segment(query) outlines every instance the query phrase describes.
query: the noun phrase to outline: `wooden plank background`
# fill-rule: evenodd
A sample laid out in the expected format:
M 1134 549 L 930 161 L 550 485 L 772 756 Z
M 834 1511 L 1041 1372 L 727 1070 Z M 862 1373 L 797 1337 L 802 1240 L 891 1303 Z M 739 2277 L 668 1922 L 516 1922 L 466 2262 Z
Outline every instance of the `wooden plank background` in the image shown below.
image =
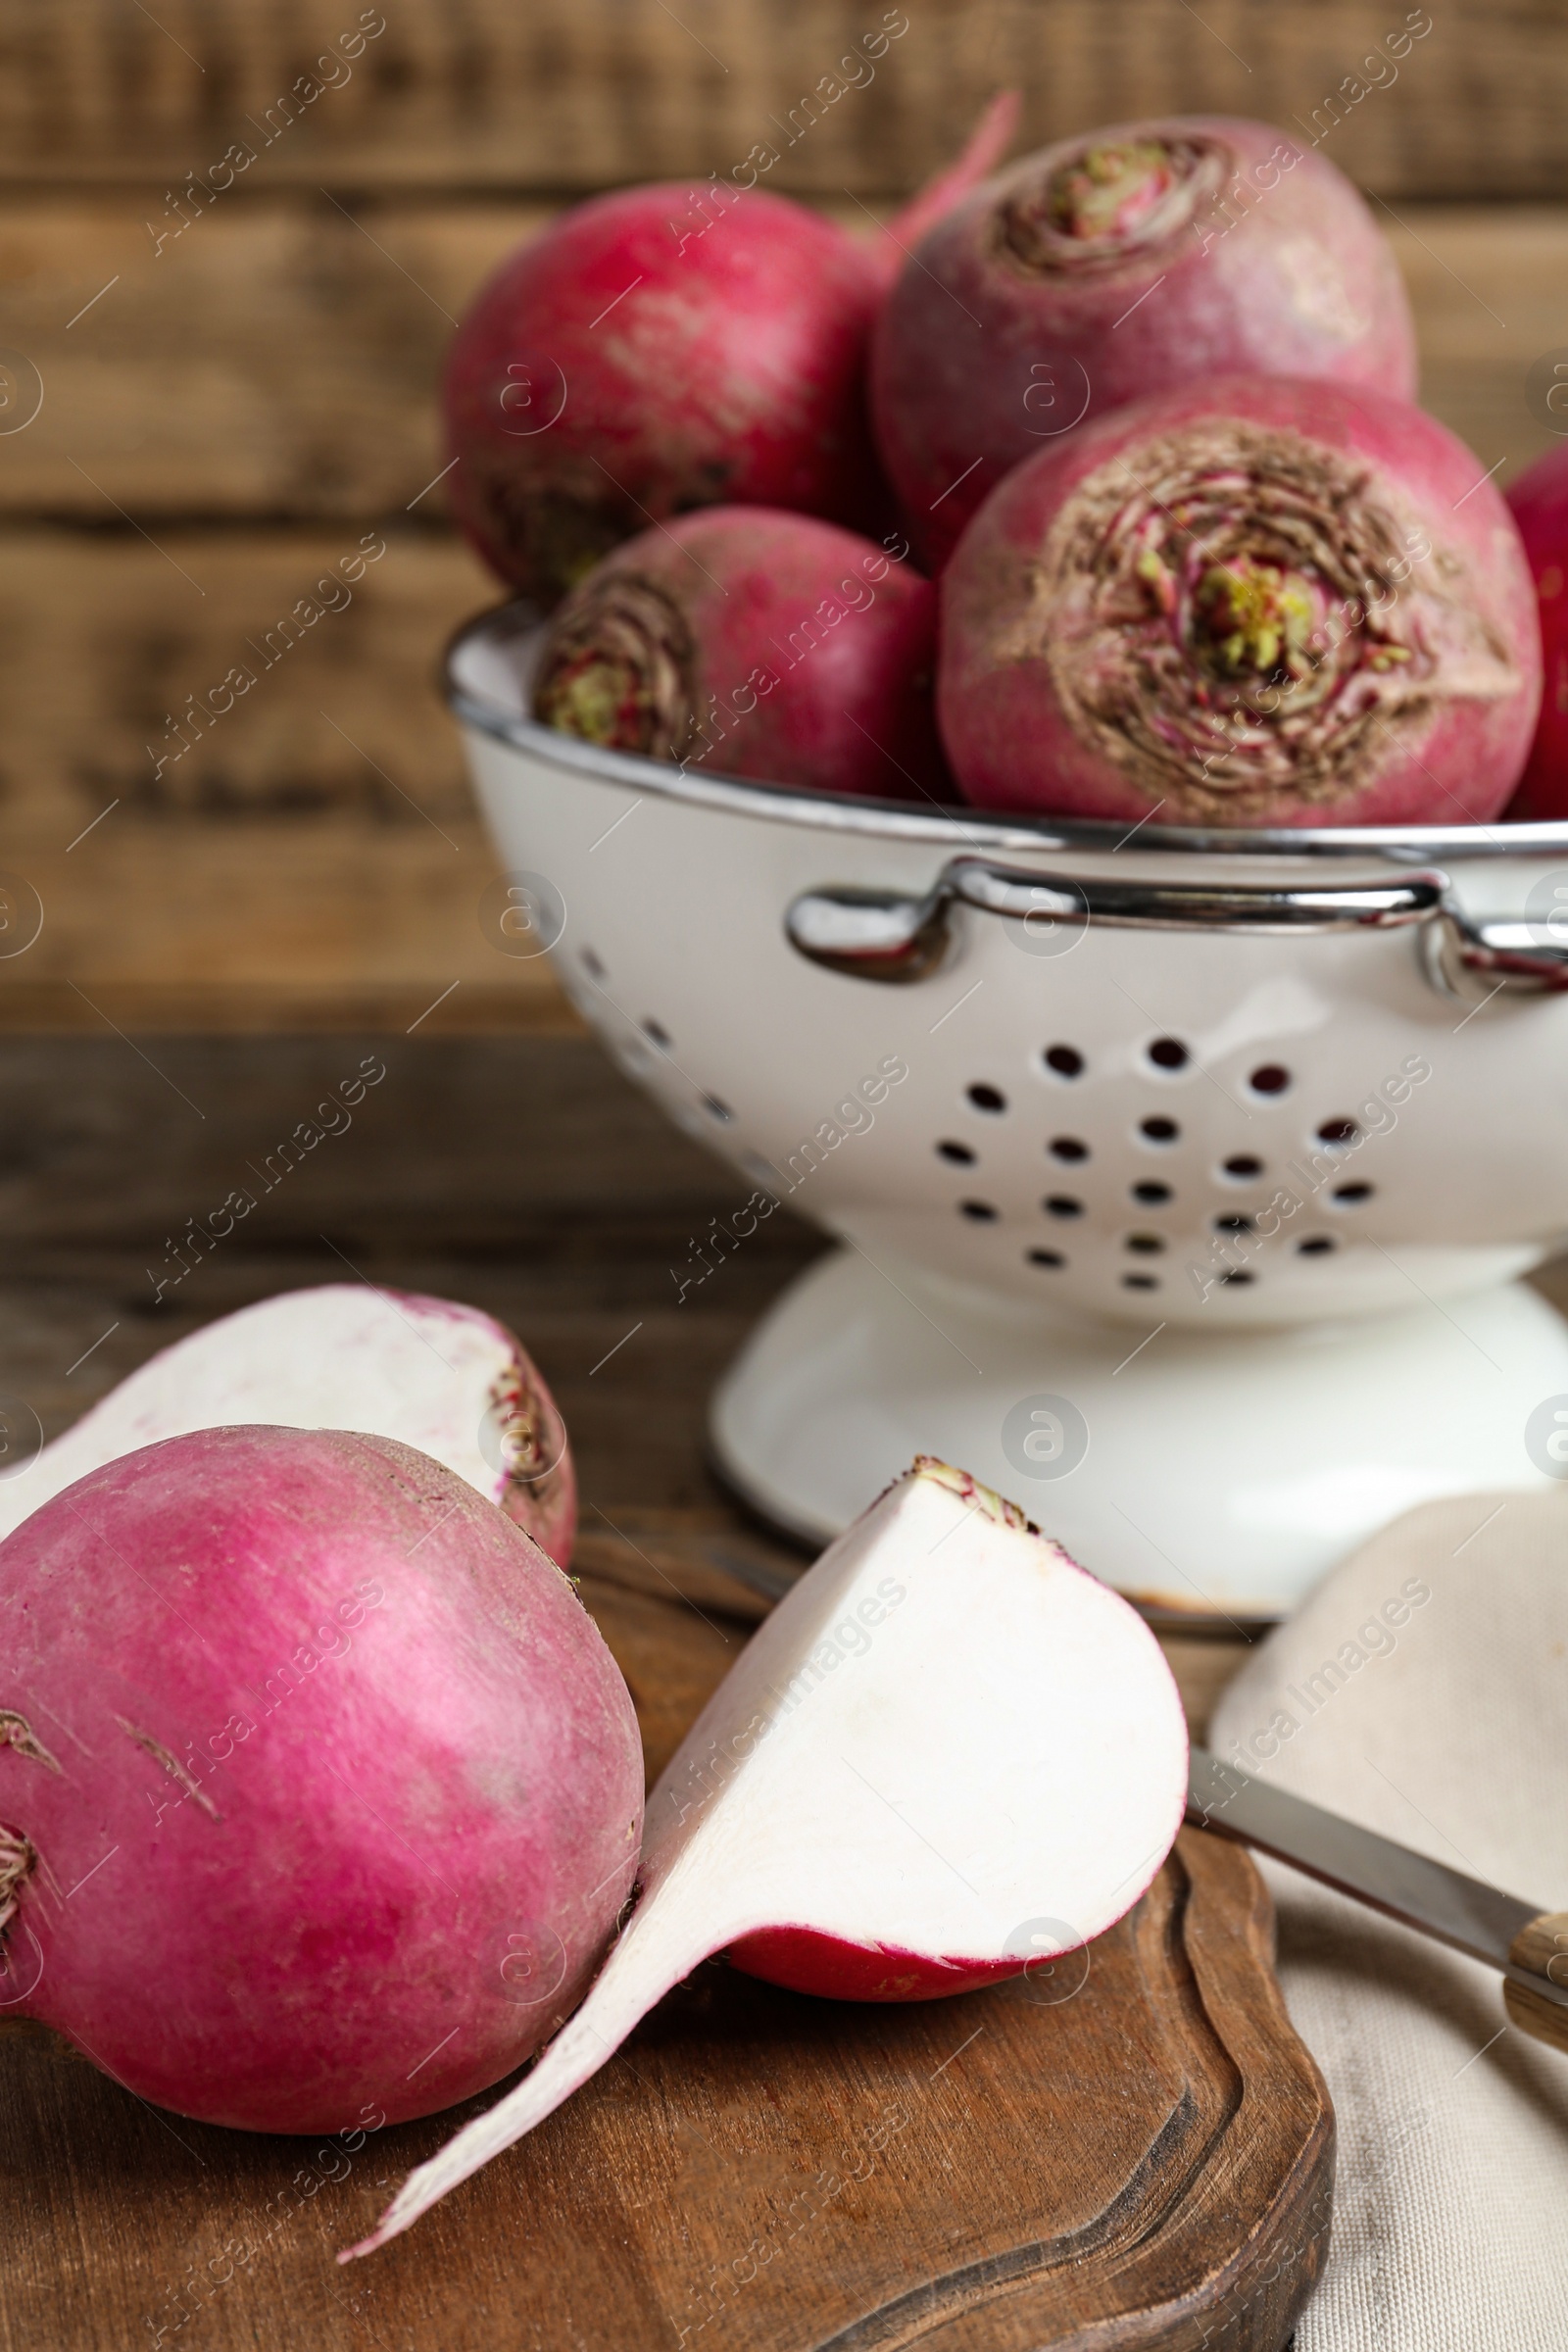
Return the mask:
M 1568 111 L 1568 54 L 1558 0 L 1206 0 L 1200 13 L 1171 0 L 292 0 L 289 6 L 219 0 L 166 0 L 154 17 L 128 0 L 10 0 L 0 34 L 0 172 L 17 186 L 173 180 L 216 160 L 255 118 L 273 185 L 568 191 L 708 171 L 739 158 L 872 30 L 905 23 L 874 74 L 786 152 L 780 180 L 802 193 L 906 189 L 993 87 L 1015 81 L 1026 93 L 1029 143 L 1142 113 L 1218 111 L 1280 119 L 1309 112 L 1407 22 L 1429 21 L 1432 31 L 1351 116 L 1342 133 L 1347 171 L 1386 195 L 1427 198 L 1558 198 Z M 278 103 L 304 75 L 331 83 L 284 128 Z M 353 59 L 342 35 L 379 23 Z
M 47 915 L 37 947 L 0 965 L 0 1028 L 406 1026 L 456 980 L 436 1027 L 573 1029 L 543 966 L 510 962 L 485 946 L 474 909 L 492 869 L 432 676 L 445 636 L 495 591 L 444 520 L 434 394 L 450 323 L 498 258 L 573 193 L 656 174 L 700 181 L 772 139 L 780 185 L 863 224 L 954 148 L 985 95 L 1011 79 L 1026 93 L 1025 144 L 1138 111 L 1231 109 L 1306 129 L 1347 80 L 1326 151 L 1372 192 L 1413 293 L 1428 402 L 1504 479 L 1550 438 L 1525 394 L 1530 363 L 1568 340 L 1568 12 L 1544 0 L 1417 8 L 1346 0 L 911 0 L 907 9 L 747 0 L 396 0 L 361 11 L 348 0 L 171 0 L 153 15 L 129 0 L 13 0 L 0 19 L 0 865 L 39 891 Z M 185 758 L 157 766 L 175 714 L 368 533 L 386 549 L 353 593 Z M 867 81 L 791 134 L 806 91 L 884 22 L 898 31 Z M 255 159 L 220 191 L 213 167 L 239 141 Z M 44 389 L 38 416 L 11 430 L 32 368 Z M 1396 65 L 1387 37 L 1431 23 Z

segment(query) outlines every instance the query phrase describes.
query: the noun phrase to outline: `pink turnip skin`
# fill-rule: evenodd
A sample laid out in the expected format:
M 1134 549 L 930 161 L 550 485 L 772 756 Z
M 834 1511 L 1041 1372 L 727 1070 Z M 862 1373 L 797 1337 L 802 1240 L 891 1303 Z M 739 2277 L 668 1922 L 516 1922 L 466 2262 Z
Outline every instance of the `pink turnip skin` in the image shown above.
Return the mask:
M 715 508 L 645 533 L 616 550 L 584 580 L 555 616 L 534 679 L 533 713 L 547 724 L 605 746 L 726 774 L 878 798 L 949 797 L 931 701 L 935 665 L 936 591 L 907 562 L 907 539 L 894 531 L 881 546 L 816 518 L 759 508 Z
M 452 343 L 443 393 L 453 510 L 479 553 L 502 578 L 549 608 L 617 542 L 684 511 L 729 501 L 787 508 L 863 527 L 886 527 L 893 511 L 871 445 L 862 379 L 870 319 L 913 234 L 998 161 L 1016 120 L 1017 96 L 1006 92 L 986 111 L 962 157 L 878 237 L 858 236 L 757 183 L 760 160 L 749 163 L 750 182 L 662 183 L 612 193 L 574 207 L 508 259 L 477 295 Z
M 1019 162 L 953 207 L 923 238 L 882 309 L 873 337 L 871 401 L 878 447 L 927 568 L 940 571 L 968 518 L 1009 468 L 1090 417 L 1158 392 L 1239 371 L 1306 375 L 1413 396 L 1417 365 L 1409 307 L 1390 248 L 1359 195 L 1328 160 L 1266 124 L 1220 117 L 1186 117 L 1116 125 L 1059 143 Z
M 912 1952 L 895 1944 L 859 1943 L 806 1928 L 785 1926 L 762 1930 L 734 1940 L 724 1957 L 743 1973 L 784 1988 L 817 1997 L 879 2003 L 902 2003 L 956 1996 L 1028 1974 L 1028 1954 L 1012 1954 L 1001 1960 Z M 1137 1901 L 1157 1873 L 1157 1866 L 1137 1886 Z
M 378 1438 L 252 1426 L 175 1437 L 98 1469 L 43 1506 L 0 1547 L 8 1631 L 0 1802 L 16 1908 L 3 1933 L 8 2009 L 52 2026 L 139 2097 L 208 2122 L 271 2132 L 324 2131 L 431 2113 L 513 2070 L 570 2014 L 605 1951 L 638 1865 L 643 1771 L 631 1700 L 611 1655 L 567 1581 L 533 1543 L 465 1482 L 411 1448 Z
M 444 394 L 453 509 L 479 552 L 504 580 L 549 607 L 608 550 L 648 524 L 719 500 L 742 500 L 869 522 L 878 513 L 877 470 L 863 412 L 860 369 L 878 277 L 868 253 L 831 222 L 764 190 L 708 196 L 699 213 L 691 187 L 672 182 L 607 195 L 578 206 L 505 263 L 469 310 L 452 343 Z
M 1504 813 L 1513 821 L 1544 821 L 1568 817 L 1568 445 L 1560 444 L 1538 459 L 1509 487 L 1505 500 L 1518 524 L 1535 582 L 1544 658 L 1544 689 L 1534 742 L 1516 794 Z
M 1540 654 L 1530 574 L 1513 521 L 1477 459 L 1430 416 L 1368 390 L 1275 376 L 1223 379 L 1115 411 L 1014 469 L 976 515 L 944 578 L 938 718 L 962 795 L 983 808 L 1167 823 L 1291 826 L 1489 822 L 1507 801 L 1528 751 L 1540 693 Z
M 942 1960 L 889 1946 L 857 1944 L 804 1928 L 784 1927 L 764 1930 L 736 1940 L 726 1956 L 742 1972 L 787 1989 L 820 1997 L 872 2002 L 906 2002 L 953 1996 L 1015 1978 L 1024 1971 L 1025 1961 L 1015 1956 L 1000 1962 Z

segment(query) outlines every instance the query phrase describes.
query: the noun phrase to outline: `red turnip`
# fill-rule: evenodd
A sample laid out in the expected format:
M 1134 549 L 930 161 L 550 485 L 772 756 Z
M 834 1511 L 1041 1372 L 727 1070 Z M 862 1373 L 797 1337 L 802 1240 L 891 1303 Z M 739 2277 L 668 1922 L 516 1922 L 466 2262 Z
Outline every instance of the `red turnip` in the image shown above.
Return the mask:
M 889 504 L 868 435 L 862 377 L 870 318 L 911 234 L 995 164 L 1011 131 L 1017 99 L 1007 94 L 987 111 L 963 158 L 878 239 L 856 235 L 756 181 L 778 156 L 763 146 L 729 182 L 657 184 L 609 194 L 575 207 L 509 258 L 476 297 L 454 338 L 443 391 L 453 505 L 463 527 L 501 578 L 551 606 L 610 549 L 651 522 L 720 502 L 744 502 L 814 513 L 862 527 L 886 522 Z
M 1197 116 L 1122 124 L 1065 141 L 1028 158 L 953 207 L 924 237 L 882 310 L 873 341 L 872 408 L 880 453 L 929 568 L 941 569 L 969 515 L 1009 468 L 1082 420 L 1150 394 L 1239 370 L 1306 375 L 1413 395 L 1416 352 L 1407 301 L 1388 244 L 1353 187 L 1325 158 L 1259 122 Z
M 328 1285 L 270 1298 L 217 1321 L 153 1356 L 29 1464 L 0 1482 L 0 1537 L 83 1474 L 156 1441 L 229 1424 L 260 1422 L 307 1428 L 345 1428 L 413 1446 L 457 1473 L 524 1528 L 563 1569 L 569 1564 L 576 1518 L 575 1477 L 565 1430 L 548 1388 L 514 1335 L 486 1313 L 440 1298 L 379 1291 L 365 1285 Z
M 999 92 L 982 112 L 962 151 L 953 164 L 937 173 L 878 231 L 872 242 L 872 252 L 885 290 L 895 282 L 913 245 L 970 190 L 1000 163 L 1014 136 L 1021 108 L 1021 93 L 1014 88 Z
M 1506 496 L 1522 536 L 1535 583 L 1544 655 L 1544 690 L 1535 738 L 1517 794 L 1504 812 L 1511 820 L 1538 821 L 1568 817 L 1568 446 L 1560 444 L 1541 457 L 1510 486 Z
M 1430 416 L 1386 395 L 1302 379 L 1238 376 L 1115 411 L 1016 468 L 976 514 L 944 579 L 938 716 L 963 796 L 985 808 L 1167 823 L 1293 826 L 1487 822 L 1505 804 L 1527 754 L 1540 692 L 1540 655 L 1530 579 L 1515 525 L 1478 460 Z
M 803 1992 L 904 2001 L 975 1988 L 1083 1944 L 1130 1909 L 1157 1872 L 1184 1816 L 1188 1751 L 1181 1702 L 1156 1640 L 1129 1605 L 1039 1536 L 1017 1509 L 946 1466 L 922 1459 L 825 1553 L 757 1633 L 666 1769 L 650 1799 L 638 1905 L 583 2006 L 522 2083 L 411 2177 L 362 2253 L 382 2242 L 552 2112 L 606 2060 L 655 2003 L 706 1957 L 724 1948 L 747 1971 Z
M 932 708 L 936 613 L 934 588 L 905 561 L 908 542 L 896 532 L 881 546 L 815 518 L 765 509 L 717 507 L 642 534 L 602 561 L 554 617 L 533 681 L 533 713 L 547 724 L 603 746 L 730 774 L 885 798 L 940 793 L 944 773 Z
M 0 1548 L 9 1632 L 0 1768 L 0 1890 L 6 2008 L 49 2025 L 140 2097 L 204 2121 L 271 2132 L 321 2131 L 434 2112 L 498 2081 L 559 2028 L 583 1994 L 634 1880 L 642 1809 L 640 1742 L 629 1695 L 609 1651 L 567 1581 L 535 1544 L 461 1478 L 406 1446 L 343 1432 L 248 1427 L 204 1431 L 144 1448 L 91 1473 L 39 1509 Z

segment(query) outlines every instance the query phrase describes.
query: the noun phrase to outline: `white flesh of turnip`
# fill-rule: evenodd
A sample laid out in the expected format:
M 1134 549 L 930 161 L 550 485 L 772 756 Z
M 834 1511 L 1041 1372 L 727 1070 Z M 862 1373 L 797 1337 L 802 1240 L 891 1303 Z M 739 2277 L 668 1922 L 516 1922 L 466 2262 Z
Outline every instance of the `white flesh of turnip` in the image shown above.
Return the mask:
M 146 1445 L 210 1428 L 247 1424 L 337 1429 L 397 1440 L 436 1459 L 543 1537 L 531 1514 L 508 1499 L 518 1469 L 507 1423 L 517 1397 L 519 1368 L 527 1365 L 513 1335 L 486 1313 L 440 1299 L 378 1291 L 366 1284 L 341 1284 L 282 1294 L 216 1321 L 165 1349 L 134 1372 L 24 1468 L 0 1482 L 0 1539 L 76 1479 Z
M 1130 1909 L 1157 1872 L 1183 1817 L 1188 1749 L 1181 1703 L 1158 1643 L 1130 1606 L 966 1475 L 922 1459 L 831 1546 L 759 1630 L 663 1774 L 648 1805 L 639 1903 L 584 2002 L 519 2085 L 411 2176 L 360 2254 L 378 2246 L 546 2117 L 604 2063 L 649 2010 L 703 1960 L 764 1929 L 805 1929 L 819 1989 L 831 1990 L 835 1945 L 864 1998 L 867 1963 L 890 1971 L 875 1998 L 964 1989 L 1093 1938 Z

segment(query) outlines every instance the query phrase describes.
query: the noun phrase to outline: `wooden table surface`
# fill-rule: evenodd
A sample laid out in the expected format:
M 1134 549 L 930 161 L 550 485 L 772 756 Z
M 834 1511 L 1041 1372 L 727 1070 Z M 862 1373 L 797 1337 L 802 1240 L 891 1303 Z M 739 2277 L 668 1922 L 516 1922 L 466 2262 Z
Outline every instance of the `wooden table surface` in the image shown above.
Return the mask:
M 200 1323 L 276 1290 L 343 1279 L 426 1290 L 477 1302 L 515 1327 L 551 1380 L 572 1434 L 583 1495 L 582 1592 L 626 1675 L 638 1709 L 650 1774 L 658 1771 L 799 1557 L 746 1522 L 704 1466 L 707 1392 L 756 1317 L 823 1243 L 786 1212 L 684 1305 L 668 1271 L 729 1196 L 724 1166 L 683 1139 L 581 1040 L 376 1037 L 0 1039 L 0 1389 L 30 1405 L 51 1437 L 149 1354 Z M 255 2171 L 228 2161 L 231 2135 L 172 2126 L 24 2029 L 0 2036 L 0 2152 L 10 2212 L 0 2352 L 106 2352 L 152 2341 L 250 2345 L 276 2316 L 275 2288 L 257 2291 L 255 2338 L 240 2287 L 217 2298 L 190 2285 L 211 2251 L 212 2211 L 246 2218 Z M 153 1297 L 168 1239 L 201 1216 L 365 1054 L 385 1066 L 345 1132 L 318 1147 L 176 1291 Z M 393 2328 L 369 2268 L 336 2309 L 318 2292 L 300 2342 L 468 2343 L 469 2335 Z M 1235 1643 L 1169 1644 L 1195 1722 L 1243 1653 Z M 357 2187 L 352 2216 L 335 2192 L 301 2229 L 342 2231 L 365 2199 Z M 299 2146 L 280 2141 L 272 2170 L 286 2181 Z M 433 2151 L 443 2126 L 409 2127 Z M 492 2317 L 507 2307 L 501 2281 L 490 2281 Z

